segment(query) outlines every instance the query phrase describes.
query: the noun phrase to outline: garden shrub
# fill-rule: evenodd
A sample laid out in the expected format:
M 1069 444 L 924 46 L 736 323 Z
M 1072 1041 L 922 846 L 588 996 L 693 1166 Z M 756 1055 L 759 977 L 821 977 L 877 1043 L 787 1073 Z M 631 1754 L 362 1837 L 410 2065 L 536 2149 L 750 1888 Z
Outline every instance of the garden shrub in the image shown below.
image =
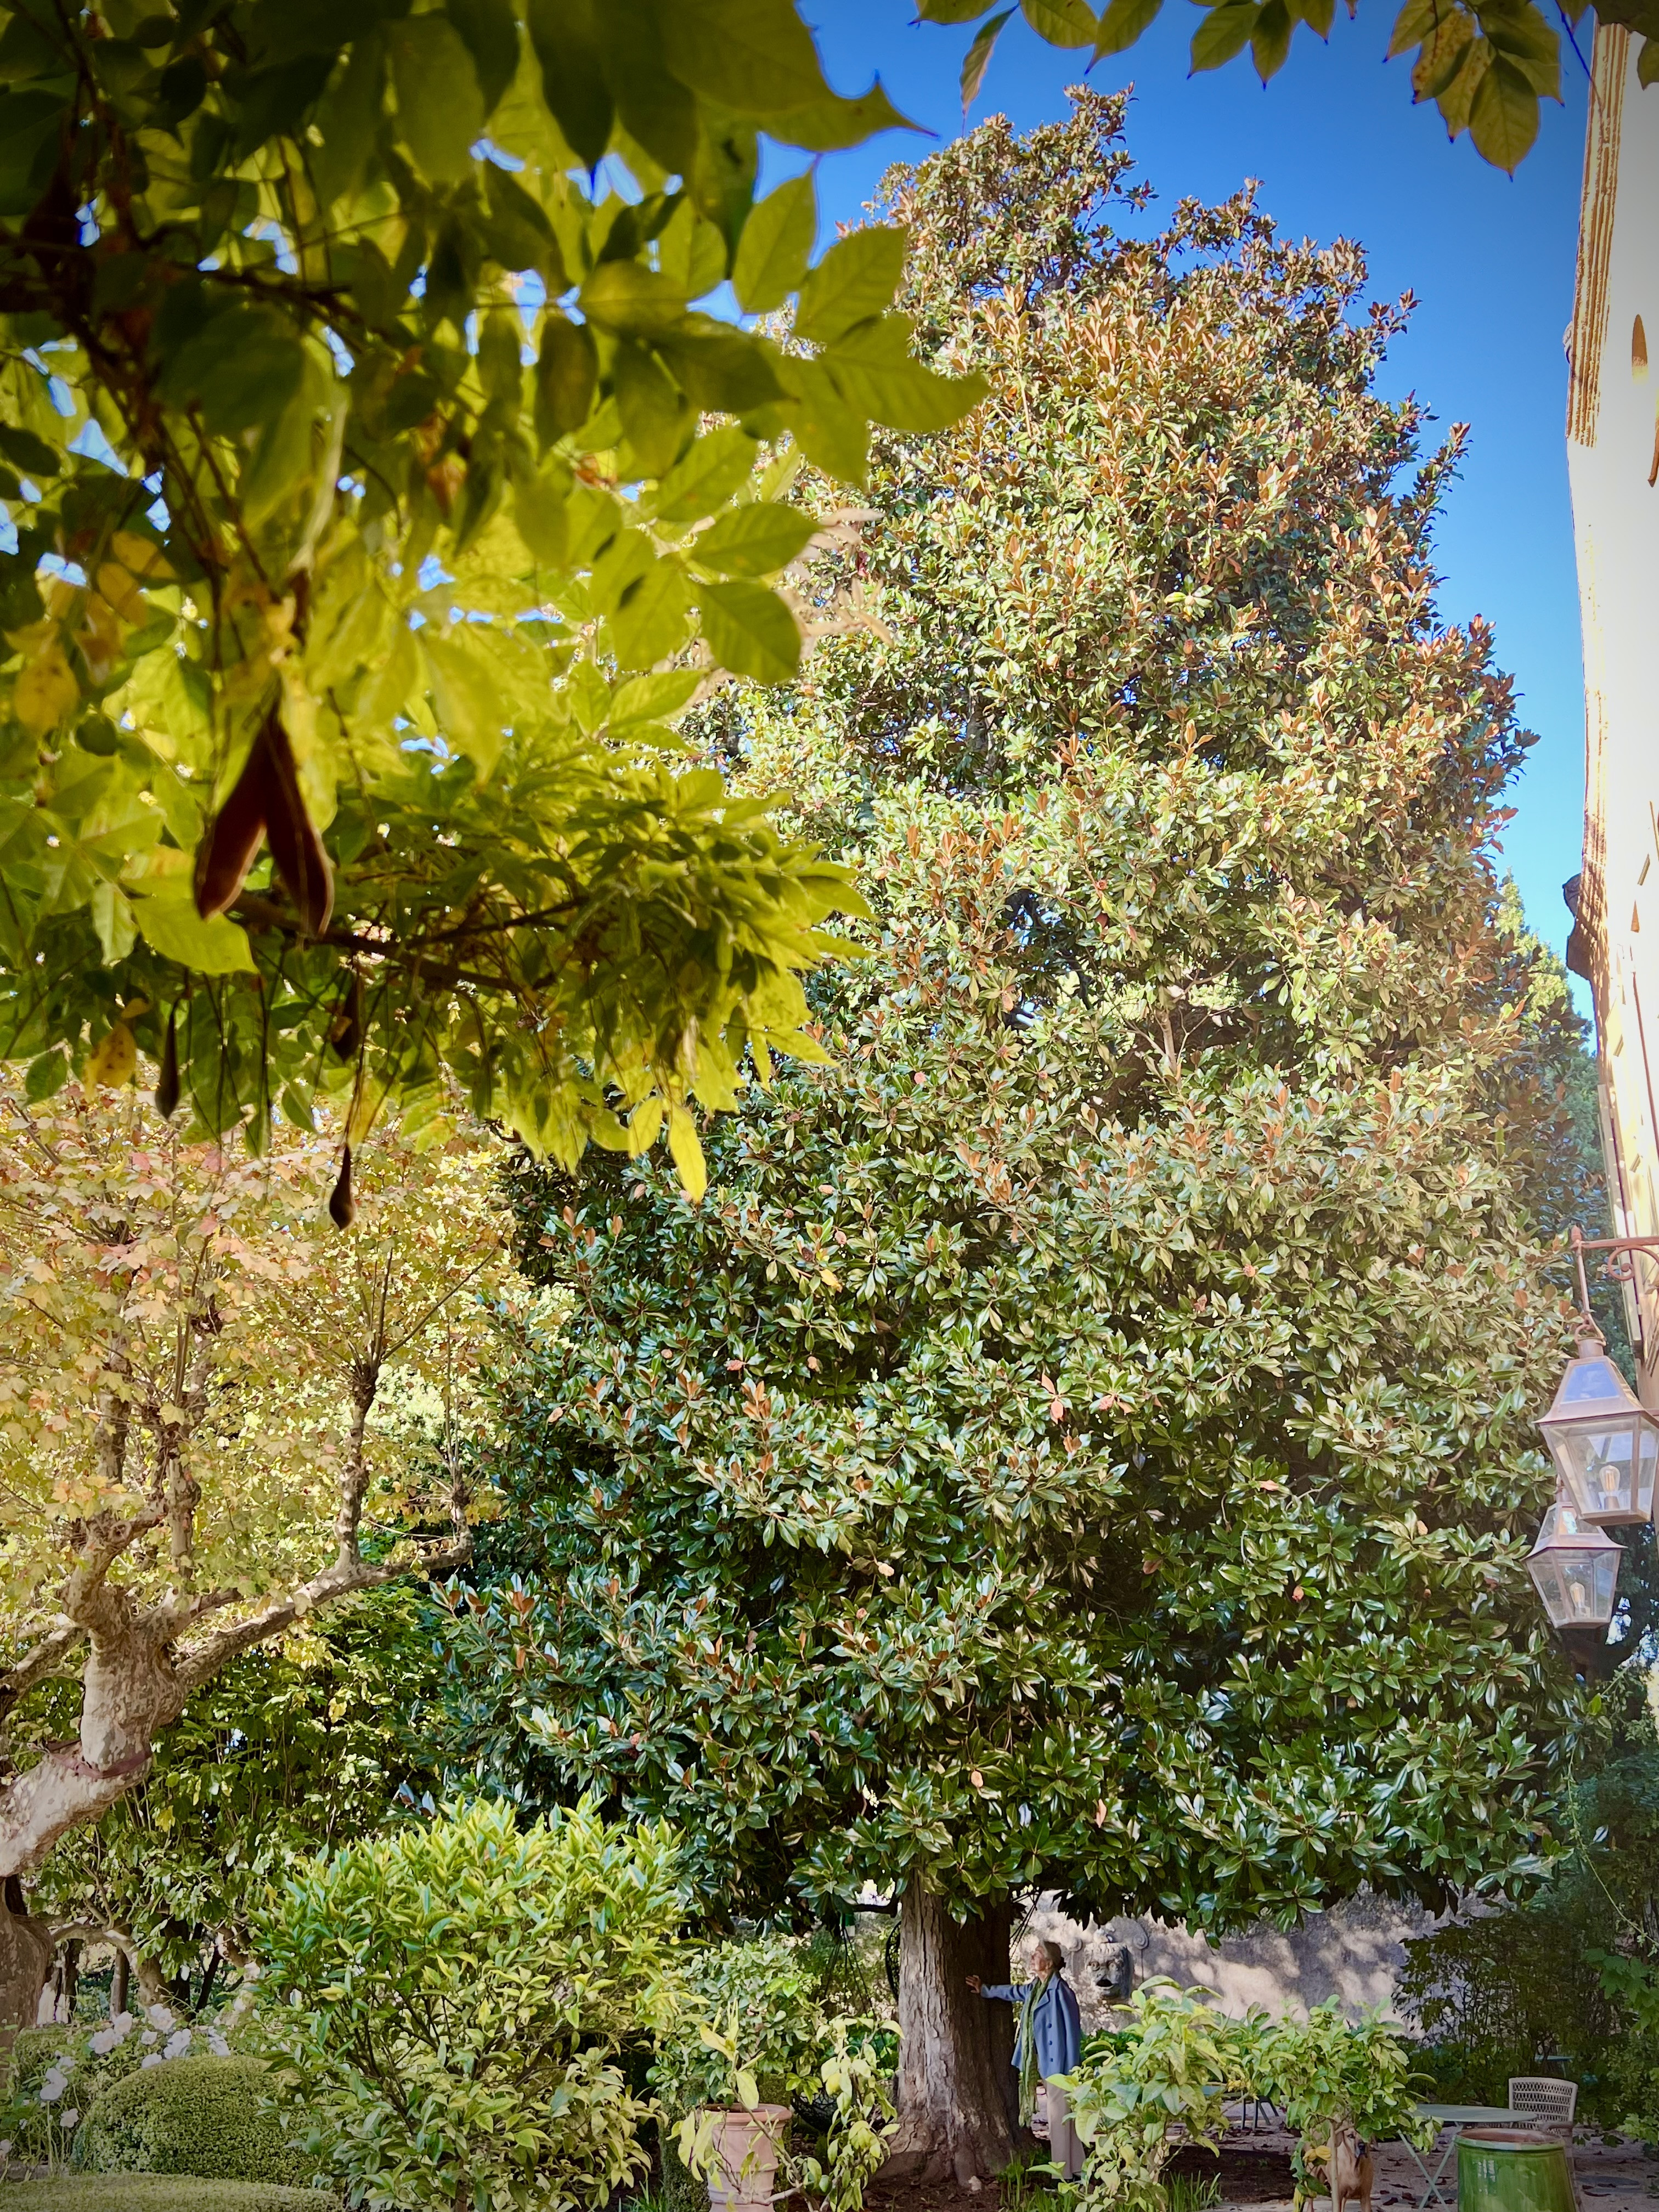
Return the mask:
M 84 2123 L 85 2139 L 80 2147 L 81 2163 L 95 2172 L 154 2174 L 296 2185 L 306 2178 L 307 2163 L 287 2139 L 271 2105 L 265 2068 L 256 2058 L 183 2056 L 133 2073 L 105 2092 Z
M 355 2197 L 430 2212 L 554 2212 L 600 2205 L 647 2165 L 638 2132 L 651 2107 L 629 2087 L 618 2056 L 667 2023 L 679 2001 L 675 1935 L 684 1913 L 677 1844 L 666 1826 L 611 1827 L 586 1803 L 520 1830 L 510 1807 L 496 1802 L 445 1814 L 309 1863 L 273 1902 L 256 1936 L 266 1966 L 260 2027 L 282 2094 L 307 2115 L 307 2147 Z

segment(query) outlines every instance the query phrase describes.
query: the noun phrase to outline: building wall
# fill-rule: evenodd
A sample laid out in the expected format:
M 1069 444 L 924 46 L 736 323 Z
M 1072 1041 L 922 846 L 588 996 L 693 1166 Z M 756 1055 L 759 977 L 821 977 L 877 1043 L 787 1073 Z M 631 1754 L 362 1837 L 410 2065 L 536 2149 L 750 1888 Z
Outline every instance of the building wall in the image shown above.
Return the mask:
M 1568 452 L 1579 570 L 1586 677 L 1587 790 L 1583 867 L 1569 963 L 1590 980 L 1595 998 L 1604 1142 L 1618 1234 L 1659 1236 L 1659 88 L 1644 89 L 1636 76 L 1638 41 L 1620 26 L 1596 26 L 1574 318 L 1569 337 Z M 1659 1253 L 1634 1258 L 1625 1301 L 1645 1402 L 1659 1407 Z
M 1032 1917 L 1029 1934 L 1060 1942 L 1087 2028 L 1106 2024 L 1115 1969 L 1122 1949 L 1128 1949 L 1136 1984 L 1163 1974 L 1186 1986 L 1199 1984 L 1216 1991 L 1222 2010 L 1238 2015 L 1258 2005 L 1275 2013 L 1304 2012 L 1335 1996 L 1351 2017 L 1376 2006 L 1392 2010 L 1406 1941 L 1443 1924 L 1424 1911 L 1363 1894 L 1327 1911 L 1310 1914 L 1297 1928 L 1283 1931 L 1268 1922 L 1216 1943 L 1178 1924 L 1170 1925 L 1149 1917 L 1083 1924 L 1065 1917 L 1046 1897 Z

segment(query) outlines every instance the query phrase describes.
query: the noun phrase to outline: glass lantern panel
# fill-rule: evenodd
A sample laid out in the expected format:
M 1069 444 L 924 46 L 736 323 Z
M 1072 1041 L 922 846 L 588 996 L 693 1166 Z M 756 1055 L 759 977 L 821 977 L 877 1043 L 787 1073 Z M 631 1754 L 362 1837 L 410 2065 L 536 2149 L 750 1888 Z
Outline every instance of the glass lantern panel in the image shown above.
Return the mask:
M 1558 1431 L 1548 1438 L 1552 1453 L 1581 1515 L 1587 1519 L 1623 1518 L 1635 1521 L 1646 1516 L 1637 1498 L 1635 1446 L 1632 1421 L 1623 1419 L 1604 1425 Z
M 1558 1626 L 1565 1625 L 1571 1617 L 1568 1601 L 1556 1557 L 1541 1554 L 1528 1560 L 1528 1571 L 1551 1624 Z
M 1644 1518 L 1652 1517 L 1656 1474 L 1659 1471 L 1659 1428 L 1650 1420 L 1644 1420 L 1638 1432 L 1638 1467 L 1636 1502 Z
M 1612 1620 L 1620 1553 L 1617 1548 L 1590 1550 L 1563 1547 L 1532 1556 L 1528 1568 L 1551 1623 L 1556 1626 L 1605 1626 Z

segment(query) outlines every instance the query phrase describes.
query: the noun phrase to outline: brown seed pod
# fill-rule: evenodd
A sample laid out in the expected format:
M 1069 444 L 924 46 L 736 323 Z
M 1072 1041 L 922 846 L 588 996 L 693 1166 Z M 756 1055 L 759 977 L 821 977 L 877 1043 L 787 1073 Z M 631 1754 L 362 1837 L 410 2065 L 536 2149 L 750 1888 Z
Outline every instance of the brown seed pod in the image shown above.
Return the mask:
M 343 1231 L 349 1227 L 355 1218 L 356 1207 L 352 1187 L 352 1152 L 349 1142 L 343 1149 L 342 1164 L 329 1200 L 328 1210 L 330 1217 L 337 1229 Z
M 356 1057 L 362 1039 L 362 988 L 361 976 L 354 971 L 350 974 L 347 986 L 330 1027 L 329 1040 L 331 1050 L 342 1062 L 349 1063 Z
M 156 1108 L 164 1118 L 170 1119 L 179 1104 L 181 1090 L 176 1031 L 177 1006 L 169 1013 L 164 1041 L 159 1073 L 154 1096 Z
M 205 920 L 225 911 L 240 894 L 265 830 L 266 777 L 261 732 L 236 782 L 199 850 L 195 885 L 195 901 L 198 914 Z
M 311 936 L 320 936 L 327 927 L 332 907 L 332 870 L 321 840 L 306 810 L 288 734 L 273 709 L 261 733 L 265 775 L 265 830 L 276 869 L 305 928 Z

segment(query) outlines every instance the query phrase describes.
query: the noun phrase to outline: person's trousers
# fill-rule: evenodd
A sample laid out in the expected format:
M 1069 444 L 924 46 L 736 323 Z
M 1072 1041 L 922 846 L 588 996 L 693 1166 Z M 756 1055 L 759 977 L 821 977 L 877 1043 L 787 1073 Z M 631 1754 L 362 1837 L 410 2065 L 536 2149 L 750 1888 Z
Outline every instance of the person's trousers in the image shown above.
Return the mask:
M 1068 2098 L 1058 2078 L 1048 2078 L 1044 2084 L 1048 2128 L 1050 2162 L 1059 2166 L 1066 2179 L 1079 2179 L 1083 2169 L 1083 2148 L 1071 2118 Z

